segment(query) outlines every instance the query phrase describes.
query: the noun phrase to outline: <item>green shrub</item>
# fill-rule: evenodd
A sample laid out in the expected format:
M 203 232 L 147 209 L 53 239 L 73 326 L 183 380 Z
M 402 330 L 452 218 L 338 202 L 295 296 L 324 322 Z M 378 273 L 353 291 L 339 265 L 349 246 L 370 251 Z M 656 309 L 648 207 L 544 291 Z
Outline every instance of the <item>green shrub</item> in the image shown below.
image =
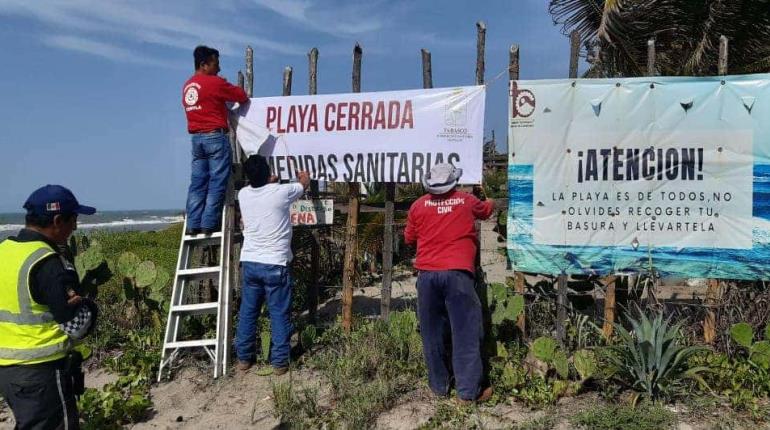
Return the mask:
M 711 370 L 703 375 L 706 382 L 712 391 L 726 399 L 734 409 L 748 411 L 756 418 L 759 418 L 762 412 L 760 399 L 770 397 L 770 372 L 766 369 L 755 364 L 746 357 L 739 356 L 732 359 L 725 354 L 708 351 L 691 359 L 692 365 L 706 367 Z
M 633 407 L 625 405 L 616 405 L 596 406 L 578 414 L 570 419 L 573 424 L 587 430 L 658 430 L 673 429 L 676 424 L 676 415 L 672 412 L 657 404 L 645 403 L 637 407 Z
M 78 401 L 78 409 L 81 417 L 84 421 L 83 430 L 122 429 L 124 424 L 135 423 L 144 418 L 152 405 L 151 401 L 148 396 L 145 384 L 130 376 L 122 376 L 116 382 L 106 385 L 100 390 L 88 388 Z

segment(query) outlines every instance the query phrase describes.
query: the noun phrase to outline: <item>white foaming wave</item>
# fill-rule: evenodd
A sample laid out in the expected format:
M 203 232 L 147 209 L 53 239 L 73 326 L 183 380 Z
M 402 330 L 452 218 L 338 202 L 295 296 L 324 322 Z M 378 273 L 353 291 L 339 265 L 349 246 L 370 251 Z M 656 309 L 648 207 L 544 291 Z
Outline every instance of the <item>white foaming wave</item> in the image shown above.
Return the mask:
M 7 231 L 15 230 L 19 230 L 25 226 L 22 224 L 0 224 L 0 232 Z
M 752 231 L 753 235 L 753 242 L 758 243 L 770 243 L 770 221 L 762 218 L 757 217 L 753 217 L 753 227 Z
M 148 219 L 136 220 L 129 218 L 124 218 L 121 220 L 99 223 L 78 223 L 78 228 L 92 229 L 93 228 L 104 228 L 136 225 L 169 224 L 183 221 L 183 216 L 165 216 L 163 217 L 158 217 L 154 219 Z
M 183 222 L 183 216 L 165 216 L 161 217 L 154 217 L 154 219 L 144 219 L 136 220 L 129 218 L 124 218 L 120 220 L 98 223 L 78 223 L 78 228 L 87 229 L 116 227 L 138 225 L 168 224 L 180 222 Z M 7 231 L 17 231 L 23 228 L 24 224 L 0 224 L 0 232 Z

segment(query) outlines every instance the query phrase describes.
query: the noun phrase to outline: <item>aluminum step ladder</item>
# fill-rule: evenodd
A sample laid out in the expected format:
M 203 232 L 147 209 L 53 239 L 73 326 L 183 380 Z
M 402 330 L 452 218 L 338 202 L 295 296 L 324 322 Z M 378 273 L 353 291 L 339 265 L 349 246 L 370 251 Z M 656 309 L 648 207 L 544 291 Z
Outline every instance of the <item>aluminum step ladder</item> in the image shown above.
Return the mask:
M 162 379 L 164 369 L 174 362 L 181 350 L 196 348 L 203 348 L 209 356 L 214 365 L 213 374 L 214 378 L 226 374 L 230 356 L 231 336 L 231 326 L 230 309 L 232 297 L 232 246 L 233 242 L 235 209 L 233 180 L 231 176 L 222 213 L 222 228 L 220 232 L 209 234 L 186 235 L 187 227 L 187 218 L 183 228 L 168 315 L 158 376 L 158 382 Z M 206 314 L 216 315 L 216 334 L 213 338 L 190 339 L 182 339 L 180 331 L 184 317 Z M 191 303 L 190 287 L 200 280 L 211 280 L 216 284 L 218 301 Z M 218 246 L 218 265 L 209 267 L 193 267 L 193 258 L 194 250 L 211 245 Z

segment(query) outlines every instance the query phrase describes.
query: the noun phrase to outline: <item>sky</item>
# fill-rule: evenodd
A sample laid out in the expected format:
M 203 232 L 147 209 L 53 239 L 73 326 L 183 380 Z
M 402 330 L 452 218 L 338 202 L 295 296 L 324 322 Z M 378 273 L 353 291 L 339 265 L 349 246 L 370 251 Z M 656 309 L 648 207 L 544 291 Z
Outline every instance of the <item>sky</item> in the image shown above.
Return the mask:
M 318 92 L 323 94 L 351 92 L 352 49 L 357 41 L 363 48 L 361 91 L 379 91 L 422 88 L 420 47 L 431 50 L 434 88 L 475 84 L 476 21 L 486 22 L 486 64 L 487 100 L 485 126 L 487 137 L 494 131 L 501 148 L 505 144 L 507 107 L 507 65 L 511 43 L 521 45 L 521 79 L 565 78 L 568 73 L 569 42 L 547 12 L 547 0 L 424 1 L 402 0 L 347 1 L 337 0 L 131 0 L 0 0 L 0 48 L 4 58 L 0 73 L 0 212 L 19 212 L 27 196 L 38 187 L 52 182 L 68 186 L 82 203 L 95 206 L 100 210 L 183 209 L 189 180 L 191 147 L 181 104 L 181 87 L 193 71 L 192 49 L 200 43 L 220 49 L 221 76 L 235 83 L 237 71 L 244 68 L 244 50 L 248 44 L 254 48 L 254 97 L 280 95 L 283 67 L 293 66 L 293 95 L 308 94 L 307 52 L 315 46 L 319 49 Z

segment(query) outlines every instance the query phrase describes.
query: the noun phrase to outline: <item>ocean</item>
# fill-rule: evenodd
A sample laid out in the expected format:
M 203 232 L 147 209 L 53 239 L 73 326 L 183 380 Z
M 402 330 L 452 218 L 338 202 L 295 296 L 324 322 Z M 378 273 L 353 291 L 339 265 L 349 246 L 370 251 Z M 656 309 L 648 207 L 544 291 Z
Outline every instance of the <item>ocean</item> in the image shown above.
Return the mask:
M 661 247 L 650 249 L 642 247 L 635 249 L 625 246 L 570 246 L 533 244 L 533 165 L 509 165 L 509 181 L 508 253 L 514 265 L 524 271 L 554 274 L 603 274 L 644 271 L 652 265 L 660 274 L 693 278 L 752 279 L 770 279 L 770 267 L 767 263 L 770 259 L 770 165 L 755 164 L 753 171 L 753 186 L 752 249 L 682 248 Z
M 150 231 L 163 229 L 174 223 L 183 222 L 183 210 L 131 210 L 129 211 L 101 211 L 89 216 L 83 215 L 78 218 L 78 232 L 103 231 Z M 16 234 L 24 225 L 24 213 L 0 213 L 0 240 Z

